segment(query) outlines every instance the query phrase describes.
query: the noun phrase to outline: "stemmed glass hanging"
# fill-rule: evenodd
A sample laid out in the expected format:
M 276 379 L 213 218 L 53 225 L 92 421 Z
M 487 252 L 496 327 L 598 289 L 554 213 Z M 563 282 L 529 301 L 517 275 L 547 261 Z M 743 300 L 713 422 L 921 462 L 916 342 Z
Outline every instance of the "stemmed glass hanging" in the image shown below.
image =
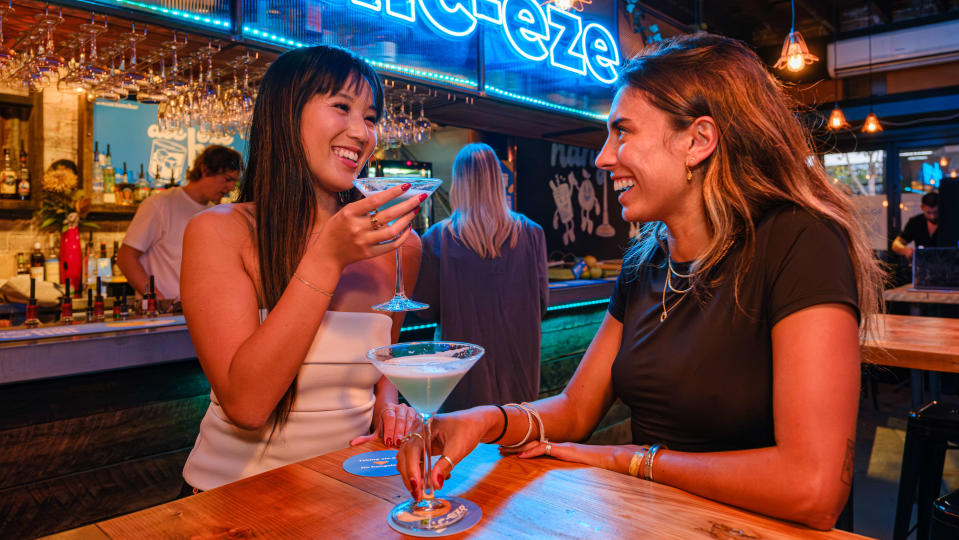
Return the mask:
M 16 61 L 17 53 L 13 50 L 4 46 L 3 22 L 5 18 L 14 13 L 14 9 L 11 2 L 6 6 L 0 5 L 0 73 L 5 73 L 10 66 Z
M 417 100 L 420 106 L 419 116 L 413 121 L 413 141 L 417 143 L 422 143 L 427 141 L 431 138 L 432 124 L 430 120 L 425 116 L 424 107 L 426 96 L 418 96 Z

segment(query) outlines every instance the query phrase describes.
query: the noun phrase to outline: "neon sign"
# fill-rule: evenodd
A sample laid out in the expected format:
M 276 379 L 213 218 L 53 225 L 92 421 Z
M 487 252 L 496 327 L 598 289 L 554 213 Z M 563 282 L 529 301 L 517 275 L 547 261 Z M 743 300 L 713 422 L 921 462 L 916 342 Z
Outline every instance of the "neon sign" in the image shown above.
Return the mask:
M 585 24 L 580 15 L 561 10 L 550 4 L 544 10 L 536 0 L 350 0 L 353 5 L 362 9 L 382 13 L 398 22 L 415 23 L 419 14 L 426 25 L 441 35 L 451 38 L 459 38 L 471 35 L 480 23 L 500 28 L 503 36 L 513 52 L 531 61 L 548 62 L 551 66 L 583 76 L 591 77 L 603 83 L 610 84 L 616 80 L 616 67 L 620 62 L 620 55 L 616 42 L 608 29 L 595 22 Z

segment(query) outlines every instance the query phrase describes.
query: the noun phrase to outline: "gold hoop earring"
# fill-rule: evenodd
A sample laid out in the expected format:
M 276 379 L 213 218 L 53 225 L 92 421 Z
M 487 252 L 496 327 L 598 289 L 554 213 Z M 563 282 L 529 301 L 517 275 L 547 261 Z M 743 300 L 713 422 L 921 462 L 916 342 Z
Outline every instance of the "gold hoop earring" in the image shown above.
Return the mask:
M 686 169 L 687 173 L 686 178 L 687 182 L 690 183 L 692 182 L 693 176 L 692 172 L 688 164 L 688 161 L 684 161 L 684 165 Z

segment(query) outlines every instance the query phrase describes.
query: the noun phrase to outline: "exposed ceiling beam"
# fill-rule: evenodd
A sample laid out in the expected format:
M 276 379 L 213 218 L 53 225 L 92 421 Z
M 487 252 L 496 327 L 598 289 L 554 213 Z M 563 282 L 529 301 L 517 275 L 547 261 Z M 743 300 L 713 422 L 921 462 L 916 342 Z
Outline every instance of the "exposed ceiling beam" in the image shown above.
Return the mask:
M 797 4 L 830 33 L 834 33 L 836 28 L 832 21 L 831 17 L 825 16 L 823 14 L 818 3 L 813 0 L 795 0 Z

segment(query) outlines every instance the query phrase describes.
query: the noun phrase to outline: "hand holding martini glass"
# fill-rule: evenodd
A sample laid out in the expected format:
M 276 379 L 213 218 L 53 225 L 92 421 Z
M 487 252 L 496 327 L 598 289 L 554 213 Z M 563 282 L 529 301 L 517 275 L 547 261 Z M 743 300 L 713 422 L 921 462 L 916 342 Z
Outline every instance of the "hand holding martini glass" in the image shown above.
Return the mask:
M 432 418 L 455 386 L 465 374 L 485 352 L 483 348 L 473 344 L 454 342 L 409 342 L 375 348 L 368 352 L 368 358 L 393 384 L 420 415 L 423 421 L 423 441 L 432 441 L 431 426 Z M 395 530 L 419 536 L 427 535 L 433 531 L 441 531 L 465 518 L 472 512 L 479 512 L 475 505 L 457 497 L 435 497 L 429 466 L 423 466 L 423 496 L 420 501 L 411 500 L 401 503 L 391 510 L 388 521 Z M 432 459 L 430 444 L 424 444 L 424 463 L 430 464 Z
M 441 184 L 442 180 L 432 178 L 410 177 L 371 177 L 367 178 L 358 178 L 352 183 L 365 197 L 392 187 L 406 183 L 412 184 L 410 188 L 375 211 L 380 212 L 389 207 L 415 196 L 419 197 L 424 194 L 428 197 Z M 374 310 L 390 312 L 412 311 L 426 309 L 429 305 L 411 300 L 405 295 L 402 271 L 402 245 L 396 249 L 396 281 L 394 297 L 387 302 L 371 306 Z

